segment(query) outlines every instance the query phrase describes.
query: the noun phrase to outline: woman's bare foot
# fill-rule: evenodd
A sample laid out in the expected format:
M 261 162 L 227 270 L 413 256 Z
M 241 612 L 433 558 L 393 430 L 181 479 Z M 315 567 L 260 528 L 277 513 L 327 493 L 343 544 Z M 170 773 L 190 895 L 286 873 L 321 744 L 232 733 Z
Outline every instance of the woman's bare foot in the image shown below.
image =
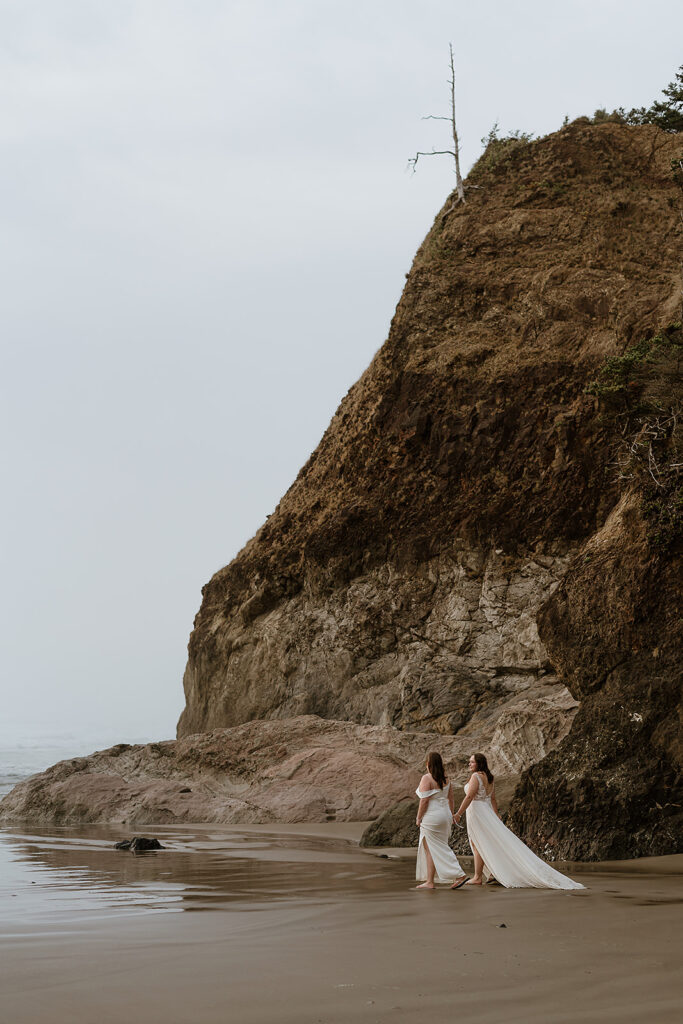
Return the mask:
M 425 882 L 415 887 L 417 889 L 428 889 L 433 890 L 435 887 L 433 883 Z
M 469 885 L 473 885 L 482 886 L 482 879 L 479 879 L 473 878 L 468 880 L 465 884 Z
M 469 881 L 468 876 L 464 875 L 464 876 L 456 881 L 450 888 L 453 889 L 458 889 L 464 886 Z

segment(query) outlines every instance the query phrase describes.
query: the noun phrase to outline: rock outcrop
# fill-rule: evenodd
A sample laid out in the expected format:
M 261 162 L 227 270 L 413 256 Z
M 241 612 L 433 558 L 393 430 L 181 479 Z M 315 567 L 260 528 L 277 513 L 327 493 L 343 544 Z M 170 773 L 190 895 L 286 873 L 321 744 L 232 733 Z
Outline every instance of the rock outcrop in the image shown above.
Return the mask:
M 57 824 L 98 823 L 124 824 L 200 822 L 248 823 L 369 820 L 405 796 L 412 796 L 422 773 L 426 754 L 434 745 L 435 735 L 302 716 L 284 721 L 259 721 L 176 740 L 135 746 L 122 744 L 90 756 L 64 761 L 16 786 L 0 804 L 0 820 Z M 470 751 L 483 737 L 474 730 L 461 736 L 437 737 L 442 754 L 455 773 L 464 771 Z M 566 691 L 557 700 L 540 696 L 530 709 L 530 718 L 542 732 L 544 722 L 564 712 L 566 733 L 573 713 Z M 509 762 L 529 766 L 529 749 L 513 728 L 503 750 L 493 749 L 492 760 L 504 774 Z
M 570 733 L 555 751 L 526 774 L 517 792 L 509 823 L 550 859 L 601 860 L 672 853 L 683 849 L 683 630 L 680 559 L 653 556 L 640 500 L 632 493 L 625 496 L 602 527 L 585 546 L 559 588 L 543 609 L 538 621 L 554 664 L 581 703 Z

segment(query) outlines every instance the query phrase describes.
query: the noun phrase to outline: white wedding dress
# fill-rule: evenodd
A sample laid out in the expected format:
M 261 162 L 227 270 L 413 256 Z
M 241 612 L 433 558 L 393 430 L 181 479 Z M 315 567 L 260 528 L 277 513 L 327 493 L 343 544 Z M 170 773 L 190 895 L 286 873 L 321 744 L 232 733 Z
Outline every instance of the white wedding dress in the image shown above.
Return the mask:
M 477 849 L 489 871 L 504 887 L 537 887 L 559 889 L 583 889 L 584 886 L 561 874 L 538 857 L 516 836 L 502 822 L 493 809 L 491 802 L 492 787 L 488 794 L 480 774 L 475 774 L 478 784 L 478 791 L 466 811 L 467 828 L 470 845 Z
M 441 789 L 433 789 L 423 792 L 417 789 L 415 794 L 421 799 L 430 799 L 421 822 L 416 868 L 416 880 L 424 882 L 427 878 L 427 860 L 425 850 L 425 842 L 431 854 L 436 869 L 435 882 L 451 882 L 466 875 L 448 844 L 452 823 L 452 816 L 448 796 L 451 785 L 451 781 Z

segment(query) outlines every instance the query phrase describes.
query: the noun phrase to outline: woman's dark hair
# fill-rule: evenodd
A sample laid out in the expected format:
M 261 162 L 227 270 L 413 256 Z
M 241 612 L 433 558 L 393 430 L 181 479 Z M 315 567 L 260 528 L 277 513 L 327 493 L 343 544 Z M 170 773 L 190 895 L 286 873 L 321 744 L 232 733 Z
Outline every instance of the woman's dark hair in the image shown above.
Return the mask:
M 493 783 L 494 777 L 488 766 L 487 759 L 485 755 L 481 753 L 474 753 L 473 755 L 476 766 L 476 770 L 485 774 L 489 783 Z
M 437 784 L 438 787 L 442 789 L 445 784 L 446 780 L 445 770 L 441 756 L 438 752 L 430 752 L 427 757 L 427 766 L 430 773 Z

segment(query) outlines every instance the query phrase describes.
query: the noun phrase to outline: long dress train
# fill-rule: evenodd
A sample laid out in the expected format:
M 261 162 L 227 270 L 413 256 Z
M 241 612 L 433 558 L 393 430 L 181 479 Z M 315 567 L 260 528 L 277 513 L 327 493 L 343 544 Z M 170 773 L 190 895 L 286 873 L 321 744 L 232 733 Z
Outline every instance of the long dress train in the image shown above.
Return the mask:
M 538 857 L 516 836 L 502 822 L 493 809 L 491 802 L 491 792 L 487 793 L 482 777 L 477 773 L 478 791 L 466 811 L 467 828 L 470 845 L 476 848 L 490 872 L 504 887 L 537 887 L 559 889 L 584 889 L 583 885 L 563 875 Z
M 426 841 L 436 869 L 435 882 L 451 882 L 466 875 L 448 844 L 448 840 L 452 825 L 452 814 L 449 803 L 448 796 L 451 785 L 450 781 L 443 789 L 434 789 L 423 792 L 416 790 L 416 795 L 421 799 L 430 798 L 424 815 L 421 822 L 416 868 L 416 880 L 423 881 L 427 879 L 427 860 L 424 847 Z

